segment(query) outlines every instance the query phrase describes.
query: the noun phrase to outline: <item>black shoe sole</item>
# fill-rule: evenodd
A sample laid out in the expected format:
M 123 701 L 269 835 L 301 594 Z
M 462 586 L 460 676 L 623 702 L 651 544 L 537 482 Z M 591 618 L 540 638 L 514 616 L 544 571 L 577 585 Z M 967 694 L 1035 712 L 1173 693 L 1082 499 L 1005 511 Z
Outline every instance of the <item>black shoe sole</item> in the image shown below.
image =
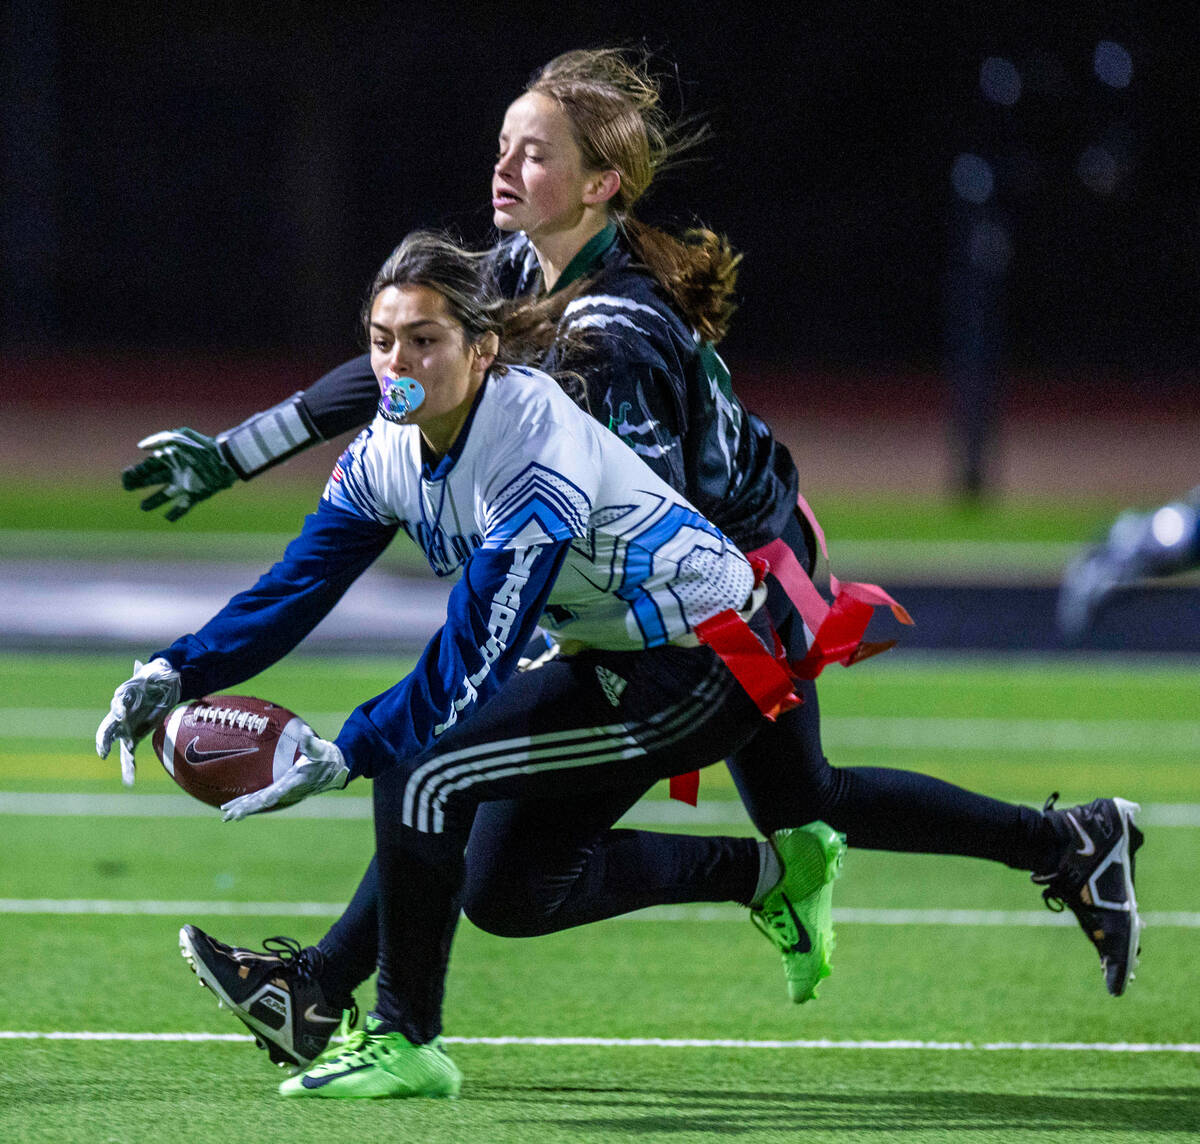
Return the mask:
M 1139 963 L 1140 937 L 1143 927 L 1138 910 L 1134 882 L 1134 855 L 1144 841 L 1144 836 L 1135 824 L 1134 817 L 1140 809 L 1140 805 L 1117 797 L 1114 801 L 1122 824 L 1122 832 L 1126 848 L 1125 877 L 1125 890 L 1129 906 L 1130 926 L 1125 962 L 1125 973 L 1117 983 L 1110 984 L 1106 976 L 1106 985 L 1113 996 L 1119 996 L 1123 994 Z

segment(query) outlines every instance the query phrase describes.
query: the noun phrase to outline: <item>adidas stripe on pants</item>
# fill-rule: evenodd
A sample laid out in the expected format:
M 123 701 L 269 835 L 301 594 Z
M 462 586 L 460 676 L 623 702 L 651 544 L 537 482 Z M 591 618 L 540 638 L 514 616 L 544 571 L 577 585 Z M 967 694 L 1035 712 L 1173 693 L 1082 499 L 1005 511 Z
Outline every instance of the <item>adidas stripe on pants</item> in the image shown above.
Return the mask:
M 710 649 L 665 647 L 646 652 L 592 652 L 552 661 L 543 668 L 515 676 L 491 702 L 445 734 L 436 751 L 414 759 L 375 780 L 375 820 L 379 889 L 380 953 L 378 1014 L 413 1040 L 425 1041 L 440 1032 L 440 1012 L 450 943 L 464 896 L 464 880 L 470 861 L 474 897 L 503 869 L 506 847 L 495 845 L 501 823 L 511 828 L 512 800 L 520 800 L 520 814 L 550 817 L 548 843 L 569 851 L 592 802 L 596 811 L 586 828 L 595 832 L 614 822 L 655 780 L 721 760 L 744 744 L 763 726 L 762 716 Z M 712 900 L 728 900 L 735 875 L 743 881 L 757 860 L 753 841 L 735 838 L 736 861 L 718 862 L 697 851 L 696 860 L 714 865 Z M 574 924 L 638 907 L 637 892 L 616 894 L 607 902 L 603 887 L 593 887 L 593 902 Z M 705 900 L 692 885 L 683 900 Z

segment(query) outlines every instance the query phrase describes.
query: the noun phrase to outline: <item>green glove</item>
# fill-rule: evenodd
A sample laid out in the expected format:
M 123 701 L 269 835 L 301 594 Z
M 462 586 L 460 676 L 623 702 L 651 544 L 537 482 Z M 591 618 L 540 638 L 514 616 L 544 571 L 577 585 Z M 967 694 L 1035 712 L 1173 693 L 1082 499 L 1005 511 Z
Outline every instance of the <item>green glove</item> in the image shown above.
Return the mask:
M 154 450 L 148 458 L 123 470 L 122 485 L 128 491 L 156 485 L 165 486 L 141 501 L 141 510 L 152 511 L 170 502 L 166 520 L 173 522 L 181 518 L 197 503 L 234 484 L 238 477 L 225 459 L 216 440 L 187 427 L 154 434 L 138 442 L 138 448 Z

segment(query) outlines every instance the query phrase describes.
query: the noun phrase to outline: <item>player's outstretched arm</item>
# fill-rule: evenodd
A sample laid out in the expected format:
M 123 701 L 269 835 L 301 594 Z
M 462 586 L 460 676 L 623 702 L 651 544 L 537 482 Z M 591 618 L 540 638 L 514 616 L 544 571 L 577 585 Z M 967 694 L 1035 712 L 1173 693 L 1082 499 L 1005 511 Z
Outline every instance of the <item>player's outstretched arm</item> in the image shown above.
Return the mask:
M 166 520 L 177 521 L 196 504 L 233 485 L 238 480 L 248 480 L 317 443 L 368 423 L 374 415 L 378 400 L 378 386 L 366 356 L 360 356 L 327 373 L 306 391 L 298 392 L 276 406 L 256 414 L 239 425 L 212 438 L 187 427 L 155 433 L 138 442 L 138 448 L 150 450 L 150 456 L 122 471 L 122 482 L 125 490 L 154 489 L 140 504 L 145 512 L 167 505 Z
M 114 740 L 119 742 L 123 783 L 133 786 L 135 775 L 135 745 L 162 722 L 179 701 L 181 693 L 181 676 L 166 660 L 157 658 L 144 665 L 135 659 L 133 676 L 115 689 L 109 712 L 100 723 L 96 733 L 96 749 L 100 758 L 107 758 Z

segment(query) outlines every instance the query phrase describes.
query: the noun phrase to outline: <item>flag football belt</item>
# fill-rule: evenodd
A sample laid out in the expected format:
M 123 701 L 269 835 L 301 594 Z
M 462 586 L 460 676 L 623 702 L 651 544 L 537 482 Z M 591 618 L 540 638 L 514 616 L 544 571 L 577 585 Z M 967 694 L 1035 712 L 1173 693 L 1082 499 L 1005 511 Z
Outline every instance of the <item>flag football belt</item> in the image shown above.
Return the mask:
M 696 641 L 711 648 L 722 660 L 764 716 L 771 720 L 802 703 L 794 688 L 799 680 L 814 680 L 828 664 L 837 662 L 847 667 L 891 648 L 896 641 L 865 641 L 864 634 L 876 607 L 887 605 L 900 624 L 913 625 L 908 612 L 878 585 L 840 581 L 830 572 L 831 605 L 826 603 L 786 542 L 779 538 L 747 554 L 755 573 L 755 588 L 750 603 L 740 612 L 729 608 L 694 627 Z M 768 650 L 746 623 L 765 599 L 764 577 L 769 573 L 775 577 L 804 622 L 807 652 L 801 660 L 790 660 L 772 624 L 773 652 Z M 670 797 L 696 805 L 699 782 L 698 770 L 670 778 Z M 805 498 L 798 496 L 797 506 L 810 525 L 828 565 L 829 556 L 824 534 Z

